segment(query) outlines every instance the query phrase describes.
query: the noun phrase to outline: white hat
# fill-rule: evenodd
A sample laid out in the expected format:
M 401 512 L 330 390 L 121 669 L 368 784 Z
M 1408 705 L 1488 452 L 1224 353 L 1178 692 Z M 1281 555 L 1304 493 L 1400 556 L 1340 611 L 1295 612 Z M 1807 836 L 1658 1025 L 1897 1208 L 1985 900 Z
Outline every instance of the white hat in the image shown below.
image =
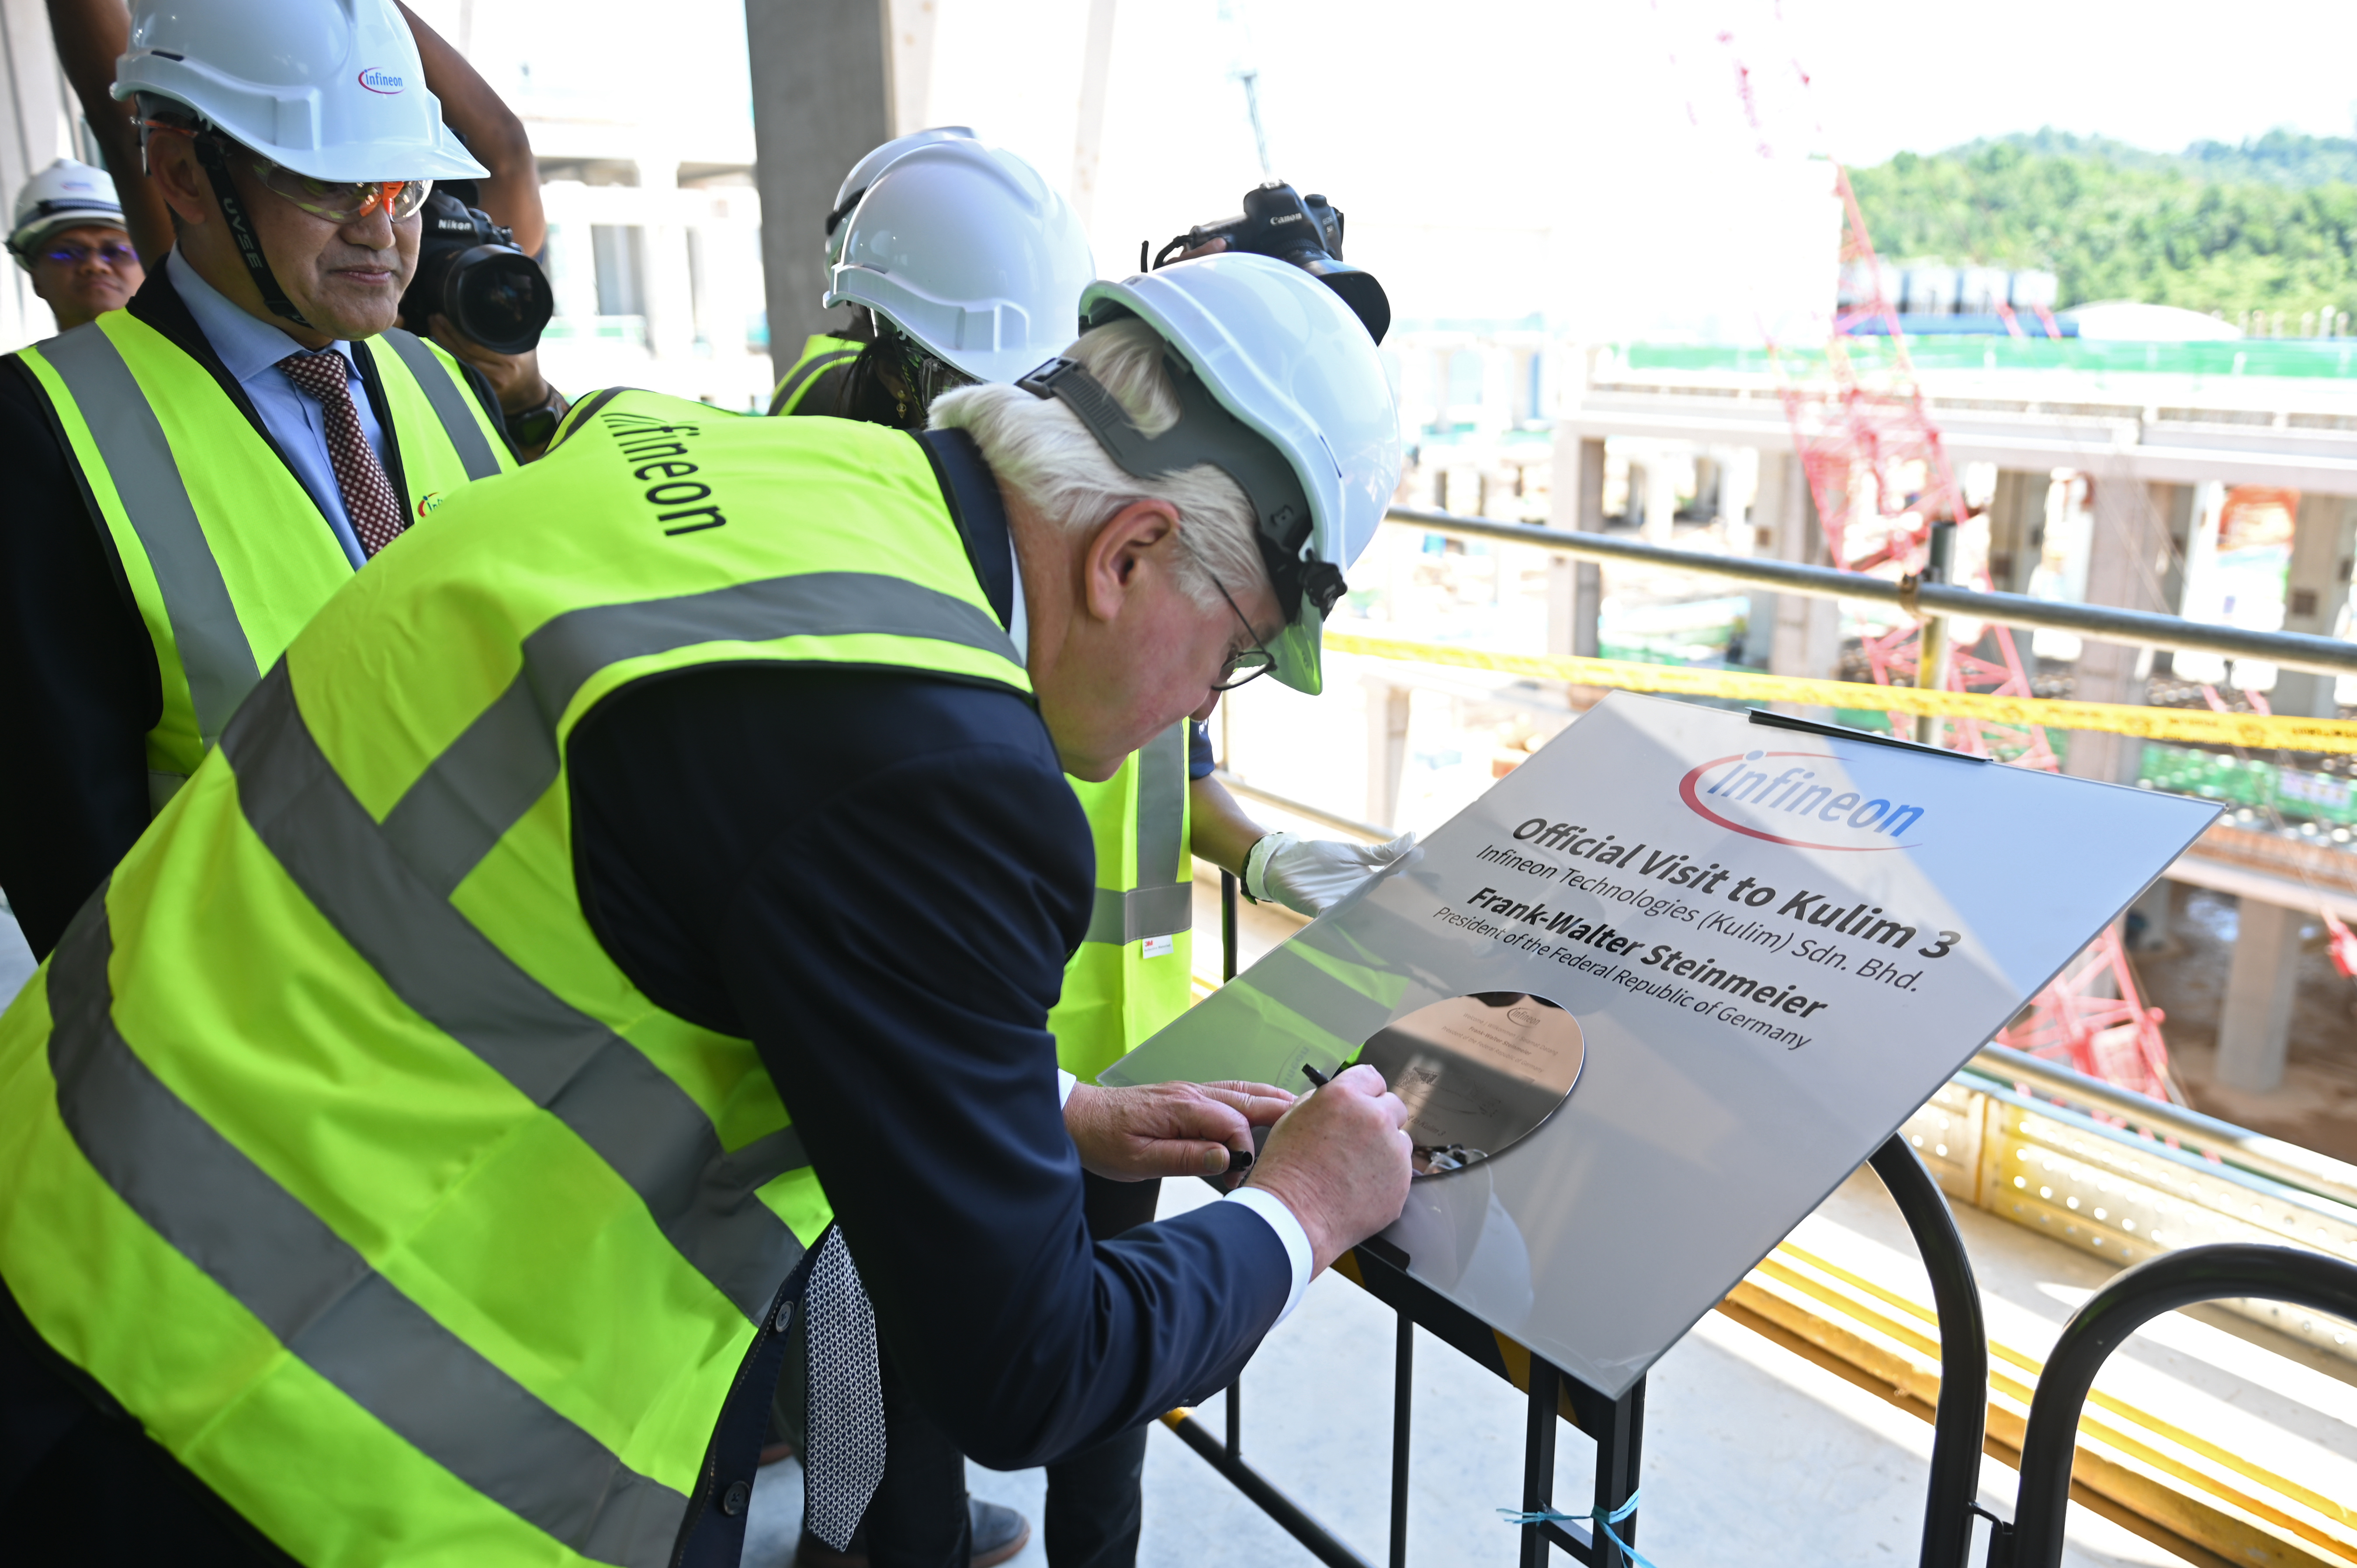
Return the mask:
M 1367 328 L 1336 293 L 1306 271 L 1261 254 L 1235 252 L 1176 263 L 1119 282 L 1095 282 L 1082 293 L 1082 312 L 1090 328 L 1129 315 L 1142 318 L 1165 339 L 1200 385 L 1180 387 L 1181 421 L 1157 437 L 1143 437 L 1107 394 L 1072 386 L 1071 361 L 1056 361 L 1022 380 L 1027 389 L 1061 398 L 1091 428 L 1118 465 L 1144 478 L 1208 461 L 1233 477 L 1258 513 L 1261 553 L 1289 621 L 1273 648 L 1275 679 L 1308 694 L 1320 691 L 1322 622 L 1344 588 L 1341 574 L 1370 543 L 1392 499 L 1402 465 L 1397 411 L 1390 382 Z
M 16 196 L 7 244 L 21 264 L 27 264 L 30 254 L 52 234 L 77 226 L 124 227 L 124 215 L 112 181 L 103 170 L 61 157 L 29 180 Z
M 830 268 L 840 262 L 845 232 L 844 223 L 878 174 L 907 153 L 919 147 L 952 140 L 977 140 L 971 127 L 942 126 L 923 129 L 886 142 L 864 156 L 845 177 L 826 221 L 826 262 Z
M 841 231 L 844 243 L 823 305 L 860 304 L 888 321 L 933 357 L 984 382 L 1010 382 L 1072 339 L 1079 319 L 1081 293 L 1096 274 L 1080 222 L 1064 199 L 1020 157 L 965 137 L 915 147 L 894 159 L 878 174 Z
M 135 0 L 128 50 L 118 62 L 113 97 L 150 94 L 179 103 L 233 140 L 280 165 L 314 178 L 335 182 L 486 177 L 488 173 L 443 123 L 437 98 L 427 90 L 415 39 L 391 0 Z

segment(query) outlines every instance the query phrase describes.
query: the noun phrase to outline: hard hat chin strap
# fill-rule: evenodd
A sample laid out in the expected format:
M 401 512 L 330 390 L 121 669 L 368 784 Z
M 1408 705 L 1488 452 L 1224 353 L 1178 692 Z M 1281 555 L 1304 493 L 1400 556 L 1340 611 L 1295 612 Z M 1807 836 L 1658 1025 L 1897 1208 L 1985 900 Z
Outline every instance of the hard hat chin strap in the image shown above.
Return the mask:
M 1014 383 L 1037 397 L 1060 401 L 1078 417 L 1118 466 L 1135 478 L 1154 478 L 1204 464 L 1220 468 L 1240 487 L 1257 518 L 1256 542 L 1280 606 L 1290 622 L 1306 598 L 1323 618 L 1345 589 L 1343 576 L 1335 564 L 1302 554 L 1313 520 L 1299 478 L 1274 444 L 1223 407 L 1194 371 L 1174 353 L 1164 359 L 1181 410 L 1178 421 L 1158 435 L 1148 436 L 1135 425 L 1109 391 L 1080 362 L 1059 356 Z
M 193 139 L 197 159 L 207 173 L 224 220 L 264 306 L 271 314 L 307 328 L 313 327 L 287 297 L 271 268 L 251 220 L 234 189 L 221 138 L 199 131 Z

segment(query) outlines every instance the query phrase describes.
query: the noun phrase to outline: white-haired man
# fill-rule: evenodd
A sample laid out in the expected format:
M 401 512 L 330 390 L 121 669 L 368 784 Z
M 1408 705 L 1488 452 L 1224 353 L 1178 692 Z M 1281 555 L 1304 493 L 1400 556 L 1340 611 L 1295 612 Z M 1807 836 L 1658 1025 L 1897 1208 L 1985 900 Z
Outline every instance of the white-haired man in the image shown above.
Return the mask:
M 1397 418 L 1370 338 L 1329 290 L 1289 266 L 1249 254 L 1189 263 L 1084 295 L 1091 331 L 1020 383 L 957 392 L 921 436 L 841 421 L 745 419 L 643 392 L 586 399 L 543 464 L 458 495 L 307 627 L 244 703 L 216 750 L 83 911 L 0 1026 L 0 1278 L 22 1335 L 0 1337 L 10 1431 L 56 1434 L 27 1477 L 0 1477 L 19 1539 L 76 1544 L 79 1563 L 270 1560 L 237 1530 L 300 1562 L 733 1565 L 779 1371 L 790 1354 L 804 1367 L 806 1519 L 837 1547 L 866 1516 L 883 1568 L 961 1568 L 967 1521 L 900 1512 L 889 1437 L 893 1412 L 915 1410 L 994 1467 L 1050 1461 L 1224 1385 L 1319 1268 L 1398 1215 L 1410 1174 L 1402 1106 L 1363 1066 L 1301 1101 L 1262 1085 L 1060 1086 L 1046 1016 L 1092 907 L 1088 829 L 1063 775 L 1093 779 L 1252 669 L 1315 692 L 1320 626 L 1397 478 Z M 1219 1174 L 1265 1122 L 1275 1126 L 1244 1187 L 1187 1215 L 1092 1243 L 1082 1219 L 1081 1175 Z M 92 1552 L 85 1520 L 177 1469 L 227 1509 L 156 1503 Z

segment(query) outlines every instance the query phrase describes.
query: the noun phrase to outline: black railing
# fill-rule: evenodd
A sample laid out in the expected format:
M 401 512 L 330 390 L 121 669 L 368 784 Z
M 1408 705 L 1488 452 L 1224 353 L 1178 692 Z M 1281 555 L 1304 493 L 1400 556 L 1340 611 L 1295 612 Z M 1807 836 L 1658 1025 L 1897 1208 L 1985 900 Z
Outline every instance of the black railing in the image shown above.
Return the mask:
M 2357 1319 L 2357 1265 L 2295 1248 L 2253 1244 L 2213 1244 L 2185 1249 L 2148 1260 L 2119 1274 L 2082 1305 L 2064 1327 L 2040 1374 L 2026 1423 L 2014 1523 L 1997 1526 L 1989 1558 L 1990 1568 L 2055 1568 L 2061 1562 L 2079 1419 L 2093 1380 L 2103 1362 L 2143 1324 L 2162 1313 L 2211 1300 L 2241 1297 L 2286 1302 L 2341 1317 Z
M 1709 575 L 1791 595 L 1882 602 L 1915 613 L 1957 616 L 2029 629 L 2049 628 L 2132 645 L 2266 660 L 2283 668 L 2333 674 L 2357 674 L 2357 643 L 2300 633 L 2255 631 L 2103 606 L 2059 602 L 1923 581 L 1910 590 L 1899 582 L 1863 573 L 1753 557 L 1732 557 L 1652 544 L 1621 537 L 1394 505 L 1385 515 L 1387 523 L 1538 548 L 1577 559 L 1630 564 Z

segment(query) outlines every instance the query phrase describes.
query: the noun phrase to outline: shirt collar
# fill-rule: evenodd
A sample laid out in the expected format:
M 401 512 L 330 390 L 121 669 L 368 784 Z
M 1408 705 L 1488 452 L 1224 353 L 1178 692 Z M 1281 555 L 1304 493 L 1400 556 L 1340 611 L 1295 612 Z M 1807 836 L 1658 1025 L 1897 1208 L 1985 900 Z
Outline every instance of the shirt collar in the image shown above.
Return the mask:
M 166 264 L 173 284 L 199 328 L 231 376 L 242 386 L 291 355 L 306 351 L 305 346 L 280 328 L 248 313 L 204 280 L 176 247 L 169 254 Z M 328 346 L 352 365 L 350 345 L 339 339 Z

